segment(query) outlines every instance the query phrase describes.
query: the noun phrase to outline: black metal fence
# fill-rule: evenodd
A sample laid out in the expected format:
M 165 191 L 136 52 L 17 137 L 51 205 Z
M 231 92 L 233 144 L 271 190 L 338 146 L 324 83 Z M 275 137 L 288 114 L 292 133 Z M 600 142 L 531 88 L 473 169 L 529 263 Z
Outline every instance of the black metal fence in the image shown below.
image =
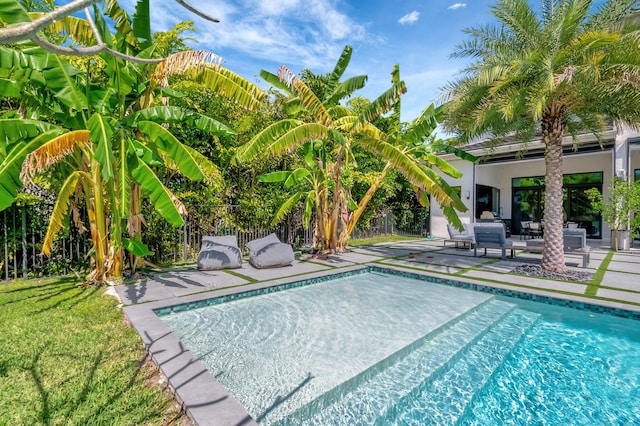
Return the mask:
M 56 236 L 51 256 L 43 256 L 41 252 L 51 206 L 43 205 L 13 206 L 0 212 L 0 281 L 22 278 L 31 278 L 88 272 L 90 265 L 90 251 L 92 247 L 90 232 L 79 229 L 70 218 L 65 229 Z M 191 261 L 197 257 L 203 235 L 236 235 L 241 249 L 249 241 L 275 232 L 281 240 L 297 247 L 310 246 L 312 239 L 312 228 L 303 229 L 301 212 L 296 212 L 275 227 L 242 224 L 242 216 L 252 216 L 238 206 L 225 205 L 216 207 L 215 220 L 204 223 L 193 217 L 187 217 L 182 228 L 147 229 L 143 233 L 143 240 L 155 254 L 149 260 L 157 264 L 164 264 Z M 386 211 L 377 215 L 368 223 L 362 223 L 353 233 L 352 238 L 363 238 L 386 235 L 425 236 L 429 234 L 429 214 L 427 209 L 407 209 L 396 211 Z

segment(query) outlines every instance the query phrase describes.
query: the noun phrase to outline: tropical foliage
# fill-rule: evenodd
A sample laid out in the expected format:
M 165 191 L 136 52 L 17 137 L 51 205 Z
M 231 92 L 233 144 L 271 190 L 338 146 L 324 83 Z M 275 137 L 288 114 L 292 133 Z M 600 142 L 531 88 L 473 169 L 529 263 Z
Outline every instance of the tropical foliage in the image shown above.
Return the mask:
M 2 48 L 2 68 L 13 83 L 27 85 L 35 78 L 37 84 L 44 80 L 41 89 L 53 99 L 52 104 L 41 104 L 40 108 L 51 110 L 51 118 L 58 118 L 56 126 L 13 118 L 9 126 L 4 125 L 6 141 L 10 136 L 15 140 L 0 167 L 0 181 L 9 203 L 20 184 L 16 177 L 20 167 L 22 181 L 27 182 L 36 173 L 53 172 L 62 181 L 43 247 L 43 253 L 49 254 L 54 235 L 63 225 L 70 209 L 78 222 L 78 201 L 84 200 L 94 246 L 95 268 L 90 277 L 95 282 L 122 275 L 123 246 L 131 247 L 134 254 L 148 253 L 140 241 L 141 223 L 141 193 L 146 194 L 161 216 L 174 226 L 182 225 L 186 208 L 161 181 L 154 170 L 162 164 L 193 180 L 200 180 L 217 172 L 213 164 L 195 150 L 179 142 L 166 126 L 175 123 L 183 123 L 206 132 L 221 135 L 233 134 L 229 128 L 216 120 L 184 108 L 167 105 L 167 96 L 181 96 L 168 88 L 168 80 L 173 74 L 189 72 L 193 79 L 209 86 L 249 107 L 256 105 L 263 94 L 258 88 L 220 66 L 216 56 L 206 52 L 181 52 L 170 55 L 156 66 L 134 64 L 106 54 L 98 59 L 104 63 L 108 84 L 103 86 L 92 80 L 90 60 L 85 72 L 71 65 L 59 56 L 50 54 L 37 47 Z M 99 25 L 103 32 L 102 38 L 118 45 L 120 50 L 145 57 L 152 55 L 158 46 L 151 43 L 148 18 L 148 1 L 140 1 L 133 20 L 114 2 L 108 2 L 107 14 L 116 24 L 116 34 L 111 36 L 106 25 Z M 131 237 L 123 240 L 124 225 Z M 30 80 L 15 78 L 30 73 Z M 101 14 L 96 13 L 95 20 L 103 23 Z M 25 13 L 20 19 L 31 19 Z M 36 136 L 24 143 L 30 135 Z
M 470 58 L 474 60 L 462 73 L 460 77 L 445 88 L 445 99 L 448 103 L 445 123 L 447 129 L 458 134 L 462 142 L 487 135 L 498 144 L 506 134 L 528 142 L 540 132 L 545 146 L 545 243 L 541 265 L 546 270 L 565 271 L 562 236 L 562 142 L 564 137 L 586 130 L 596 134 L 603 129 L 606 120 L 618 120 L 633 124 L 640 123 L 640 55 L 639 36 L 640 24 L 637 19 L 625 19 L 637 4 L 637 0 L 608 0 L 597 7 L 594 0 L 543 0 L 540 14 L 525 0 L 499 0 L 490 10 L 498 23 L 467 29 L 469 39 L 459 45 L 453 55 L 457 58 Z
M 613 232 L 612 244 L 615 250 L 618 250 L 618 235 L 621 230 L 630 230 L 632 235 L 640 230 L 640 181 L 621 180 L 616 178 L 609 189 L 609 197 L 605 199 L 603 195 L 598 188 L 591 188 L 585 191 L 587 197 L 596 211 L 601 213 L 604 220 L 610 224 Z
M 384 158 L 388 168 L 398 169 L 418 190 L 431 194 L 448 212 L 467 210 L 462 202 L 441 178 L 428 166 L 396 145 L 396 135 L 388 135 L 373 124 L 374 120 L 392 109 L 406 90 L 404 82 L 399 79 L 398 68 L 394 69 L 391 88 L 357 113 L 339 102 L 364 86 L 367 76 L 358 76 L 339 82 L 351 59 L 352 48 L 347 46 L 330 74 L 324 80 L 306 71 L 305 77 L 316 90 L 311 89 L 304 81 L 282 65 L 277 76 L 262 70 L 261 76 L 277 88 L 282 90 L 290 97 L 285 106 L 288 117 L 270 125 L 239 150 L 236 161 L 246 161 L 264 153 L 280 154 L 295 147 L 304 145 L 305 165 L 293 171 L 263 176 L 264 181 L 283 181 L 288 188 L 302 180 L 309 183 L 303 192 L 296 193 L 289 198 L 277 213 L 276 220 L 280 219 L 299 199 L 304 198 L 306 216 L 314 207 L 316 220 L 314 244 L 326 251 L 342 251 L 356 222 L 386 173 L 382 171 L 379 181 L 373 183 L 370 194 L 364 196 L 360 205 L 351 196 L 342 178 L 343 168 L 353 162 L 353 147 L 359 147 Z M 428 125 L 418 119 L 406 139 L 421 144 Z M 444 172 L 455 173 L 451 167 L 443 167 Z M 339 237 L 338 232 L 341 225 L 346 231 Z M 454 213 L 452 220 L 458 220 Z

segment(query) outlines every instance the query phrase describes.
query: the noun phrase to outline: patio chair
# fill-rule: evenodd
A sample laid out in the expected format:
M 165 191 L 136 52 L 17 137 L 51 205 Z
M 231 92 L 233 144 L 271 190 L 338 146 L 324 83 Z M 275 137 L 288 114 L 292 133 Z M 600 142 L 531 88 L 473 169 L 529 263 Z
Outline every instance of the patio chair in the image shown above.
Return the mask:
M 226 236 L 203 236 L 201 249 L 198 255 L 197 262 L 197 266 L 198 270 L 214 270 L 240 268 L 242 265 L 242 254 L 237 244 L 237 237 L 234 235 Z
M 250 264 L 259 269 L 264 268 L 278 267 L 291 265 L 294 260 L 294 253 L 291 244 L 282 243 L 274 233 L 265 237 L 250 241 L 245 245 L 249 250 L 249 260 Z
M 445 247 L 447 242 L 451 242 L 455 243 L 455 247 L 458 248 L 460 243 L 462 243 L 465 249 L 468 244 L 469 249 L 473 247 L 474 243 L 474 238 L 473 231 L 469 232 L 469 228 L 468 224 L 464 224 L 464 231 L 462 232 L 458 231 L 453 225 L 447 223 L 447 228 L 449 235 L 449 239 L 446 239 L 442 242 Z
M 477 257 L 477 248 L 484 248 L 484 254 L 487 255 L 487 249 L 497 249 L 501 250 L 501 259 L 506 259 L 506 251 L 508 248 L 511 252 L 511 257 L 514 258 L 514 248 L 511 241 L 506 239 L 506 234 L 504 224 L 495 224 L 499 226 L 491 226 L 488 224 L 477 224 L 474 227 L 475 244 L 474 249 L 474 257 Z
M 543 230 L 542 226 L 540 222 L 531 222 L 528 229 L 529 231 L 529 236 L 532 238 L 539 238 L 543 236 Z
M 531 236 L 530 235 L 530 226 L 532 221 L 521 221 L 520 224 L 521 231 L 520 232 L 520 239 L 526 239 Z

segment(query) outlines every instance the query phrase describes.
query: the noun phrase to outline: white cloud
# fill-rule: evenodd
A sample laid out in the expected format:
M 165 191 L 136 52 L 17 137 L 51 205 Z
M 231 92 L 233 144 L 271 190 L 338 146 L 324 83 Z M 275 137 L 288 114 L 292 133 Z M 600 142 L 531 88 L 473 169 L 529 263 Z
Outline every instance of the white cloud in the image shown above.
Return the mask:
M 403 25 L 408 24 L 412 24 L 419 20 L 420 13 L 416 11 L 413 11 L 401 17 L 398 21 L 399 23 Z
M 448 9 L 453 10 L 455 10 L 460 8 L 464 8 L 468 5 L 465 3 L 456 3 L 448 7 Z

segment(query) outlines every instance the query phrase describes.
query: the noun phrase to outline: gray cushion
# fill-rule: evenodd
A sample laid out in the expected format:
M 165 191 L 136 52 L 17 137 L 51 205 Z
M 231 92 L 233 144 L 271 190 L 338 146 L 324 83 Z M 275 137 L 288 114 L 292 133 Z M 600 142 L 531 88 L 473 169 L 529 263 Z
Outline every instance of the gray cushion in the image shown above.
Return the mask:
M 202 239 L 202 246 L 197 261 L 197 268 L 200 270 L 215 270 L 229 268 L 240 268 L 242 265 L 242 254 L 240 250 L 237 246 L 237 239 L 235 235 L 227 236 L 204 236 Z
M 266 245 L 274 243 L 280 243 L 280 241 L 274 232 L 262 238 L 252 240 L 246 243 L 246 247 L 251 251 L 256 251 Z
M 209 242 L 216 244 L 238 247 L 236 235 L 229 235 L 225 236 L 202 236 L 202 243 Z
M 294 259 L 294 253 L 291 245 L 280 242 L 275 234 L 271 234 L 266 237 L 250 241 L 246 245 L 249 249 L 249 261 L 255 268 L 266 268 L 284 266 L 290 265 Z

